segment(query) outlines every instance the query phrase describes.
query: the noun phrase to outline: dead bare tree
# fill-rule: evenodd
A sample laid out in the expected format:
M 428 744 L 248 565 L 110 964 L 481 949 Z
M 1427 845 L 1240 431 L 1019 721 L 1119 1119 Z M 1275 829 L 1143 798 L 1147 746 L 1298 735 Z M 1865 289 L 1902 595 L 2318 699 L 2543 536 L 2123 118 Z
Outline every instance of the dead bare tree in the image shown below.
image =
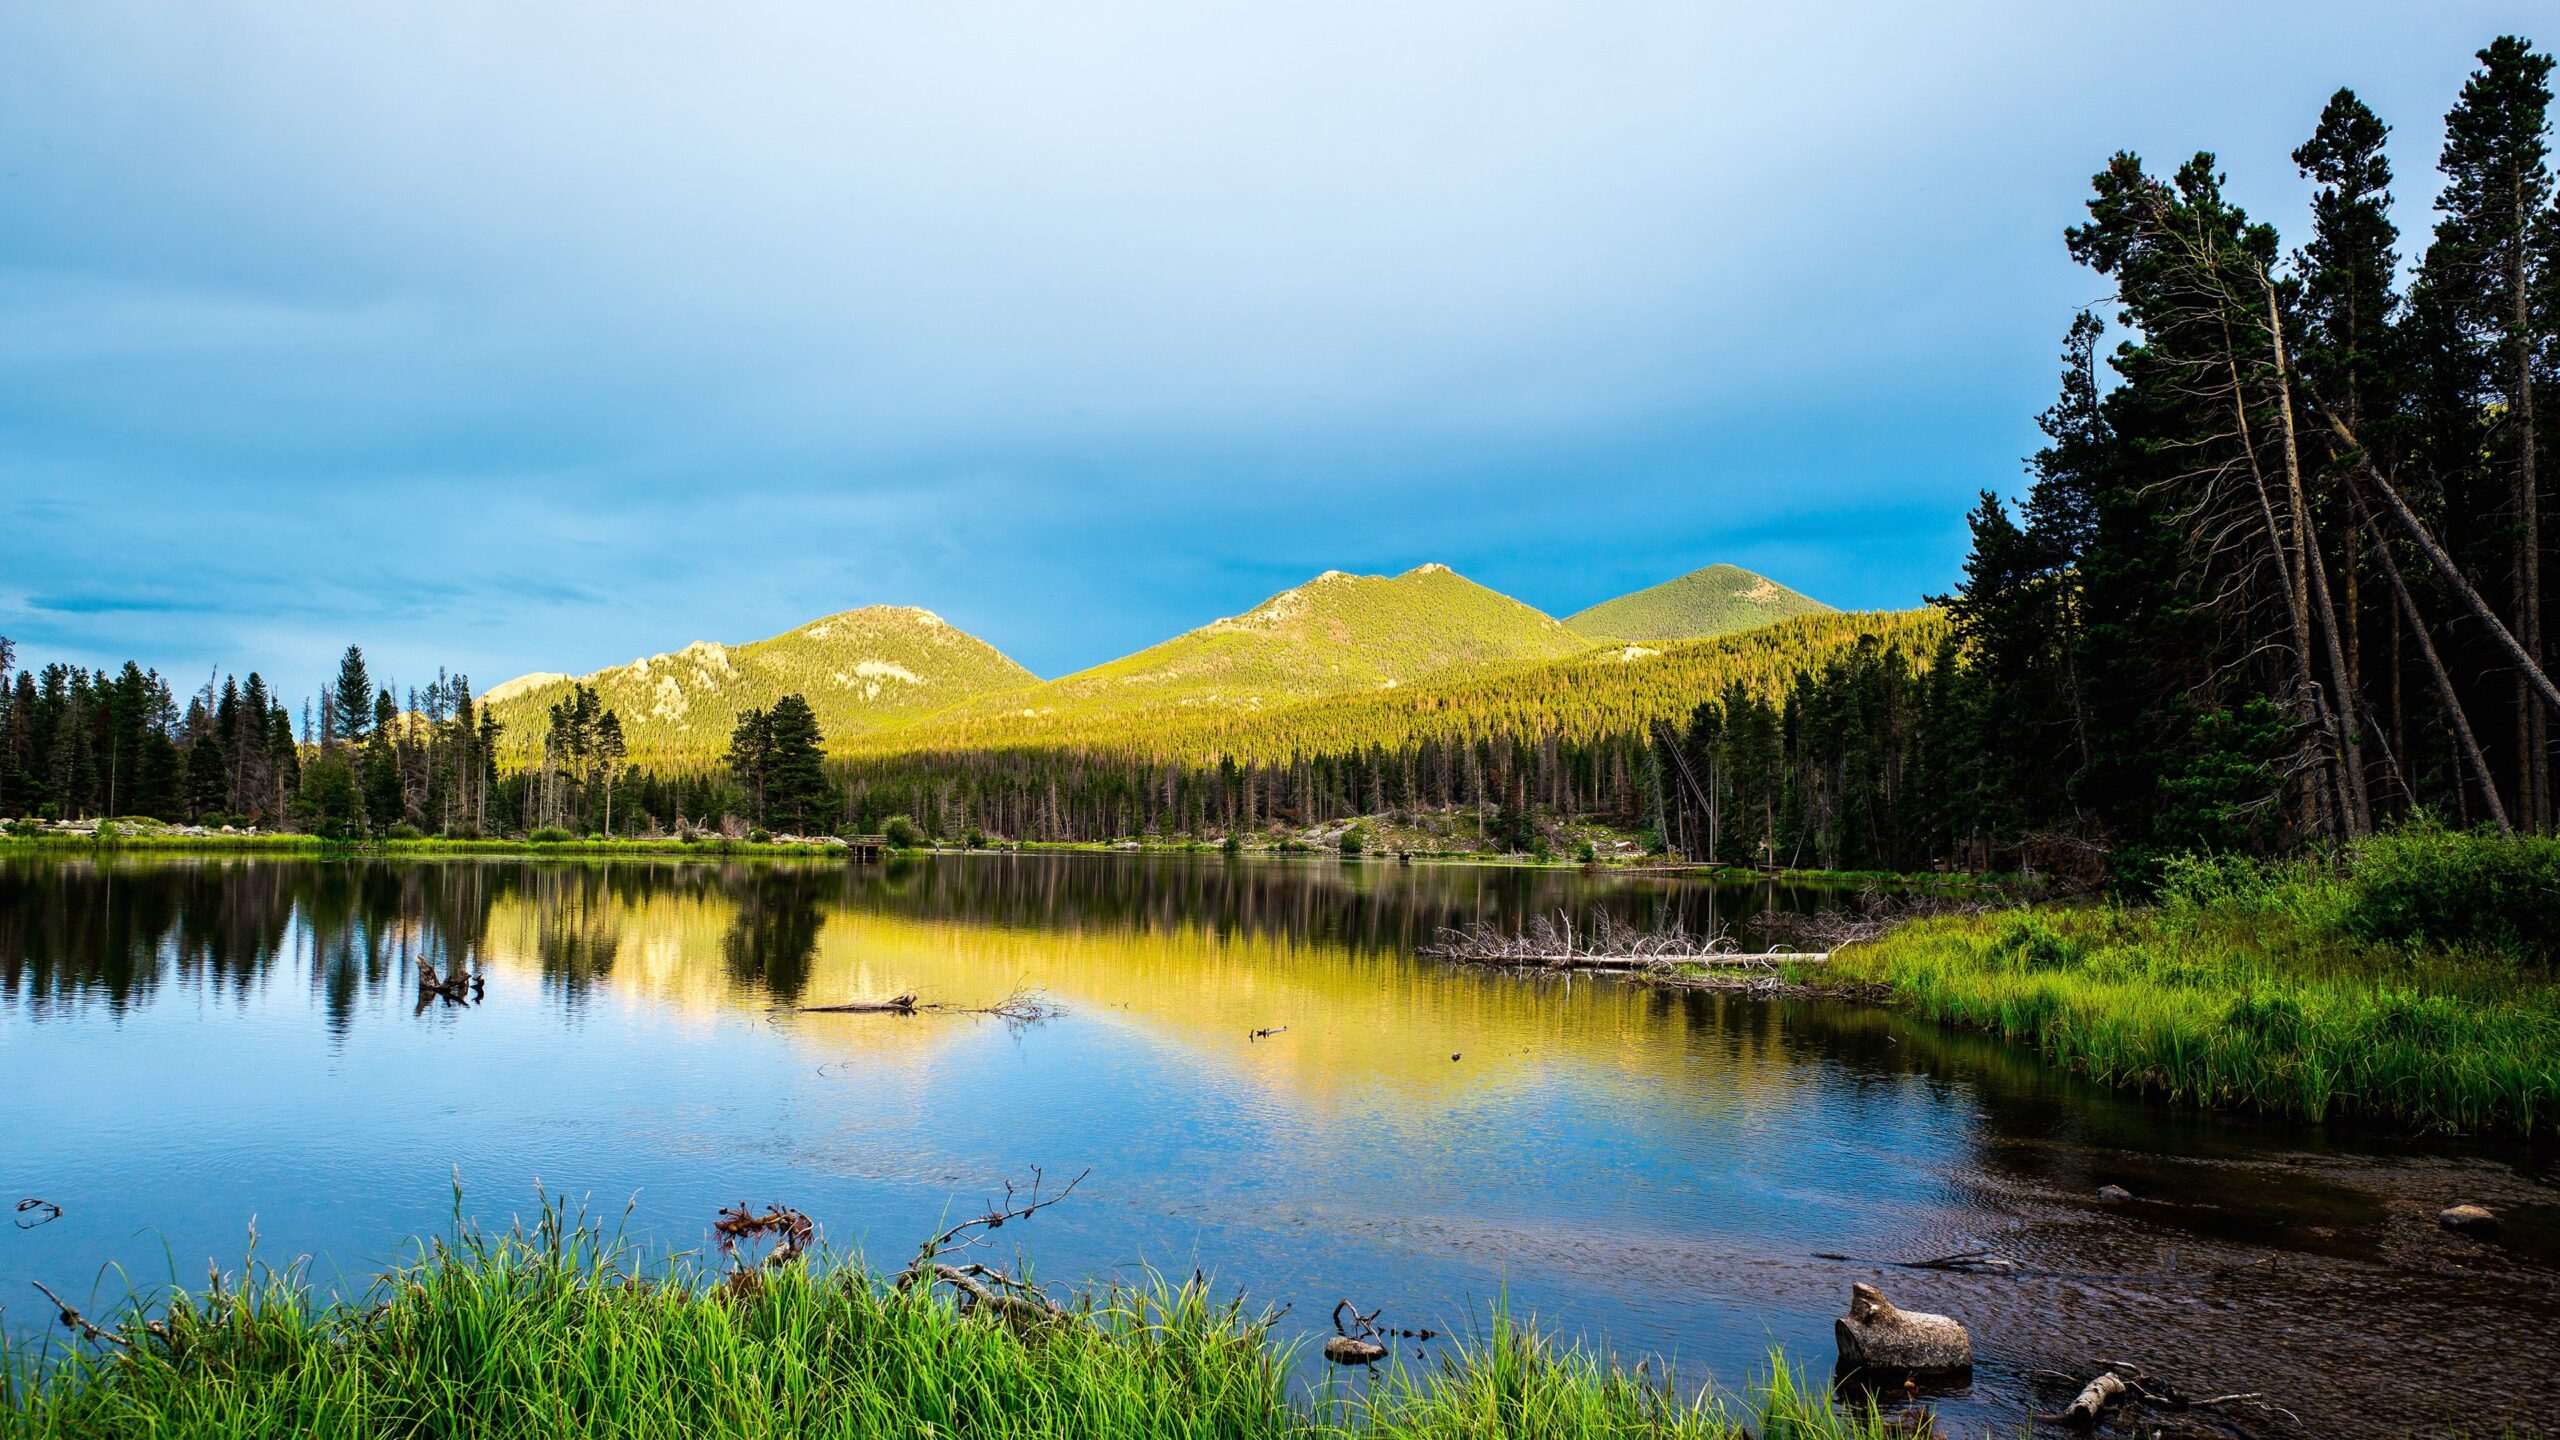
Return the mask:
M 983 1214 L 954 1225 L 921 1244 L 915 1259 L 892 1280 L 898 1291 L 947 1285 L 958 1297 L 963 1313 L 982 1309 L 1016 1324 L 1041 1324 L 1064 1318 L 1069 1313 L 1035 1285 L 978 1262 L 953 1263 L 948 1257 L 984 1243 L 993 1231 L 1065 1200 L 1090 1173 L 1089 1166 L 1059 1189 L 1044 1194 L 1044 1174 L 1040 1167 L 1033 1166 L 1027 1196 L 1006 1180 L 1002 1197 Z

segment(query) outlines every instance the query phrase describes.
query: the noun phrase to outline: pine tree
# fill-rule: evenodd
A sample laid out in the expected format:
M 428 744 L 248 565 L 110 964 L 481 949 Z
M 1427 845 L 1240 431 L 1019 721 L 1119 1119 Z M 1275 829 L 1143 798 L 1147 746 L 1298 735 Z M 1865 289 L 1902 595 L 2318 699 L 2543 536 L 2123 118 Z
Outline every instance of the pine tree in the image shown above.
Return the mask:
M 360 648 L 351 644 L 342 657 L 336 680 L 328 695 L 329 718 L 328 732 L 338 743 L 353 744 L 362 740 L 371 728 L 374 689 Z

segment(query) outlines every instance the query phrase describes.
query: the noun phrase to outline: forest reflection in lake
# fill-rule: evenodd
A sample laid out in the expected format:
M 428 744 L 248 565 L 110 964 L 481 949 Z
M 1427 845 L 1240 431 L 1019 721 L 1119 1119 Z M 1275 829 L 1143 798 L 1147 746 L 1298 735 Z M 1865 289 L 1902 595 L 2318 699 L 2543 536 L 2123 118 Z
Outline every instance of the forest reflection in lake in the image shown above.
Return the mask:
M 255 1215 L 262 1254 L 356 1282 L 450 1219 L 452 1173 L 484 1219 L 529 1210 L 539 1181 L 671 1245 L 700 1245 L 717 1206 L 784 1201 L 885 1261 L 1031 1164 L 1092 1178 L 1019 1234 L 1043 1277 L 1064 1283 L 1199 1266 L 1310 1323 L 1346 1294 L 1408 1323 L 1461 1328 L 1498 1295 L 1563 1331 L 1738 1379 L 1775 1343 L 1827 1363 L 1830 1315 L 1874 1265 L 1814 1260 L 1816 1251 L 1888 1259 L 1992 1245 L 2039 1273 L 2011 1279 L 1884 1271 L 1888 1294 L 1972 1321 L 1986 1362 L 1952 1413 L 1992 1417 L 2038 1407 L 2031 1371 L 2072 1368 L 2110 1344 L 2184 1366 L 2215 1387 L 2275 1391 L 2350 1430 L 2541 1398 L 2497 1349 L 2558 1319 L 2551 1240 L 2560 1205 L 2540 1156 L 2177 1115 L 2053 1076 L 2017 1053 L 1864 1009 L 1490 974 L 1415 958 L 1439 927 L 1560 911 L 1711 929 L 1821 894 L 1574 871 L 1166 856 L 950 856 L 890 864 L 54 858 L 0 857 L 0 1056 L 13 1100 L 5 1183 L 65 1213 L 0 1245 L 0 1290 L 42 1278 L 76 1299 L 107 1263 L 145 1289 L 238 1260 Z M 773 1008 L 908 993 L 982 1005 L 1023 985 L 1050 995 L 1062 1013 L 1032 1028 L 962 1017 L 802 1014 Z M 2456 1191 L 2510 1212 L 2508 1240 L 2485 1247 L 2436 1233 L 2425 1218 Z M 2188 1275 L 2273 1254 L 2283 1262 L 2245 1284 L 2106 1284 L 2087 1277 Z M 486 975 L 480 1004 L 417 1003 L 419 967 Z M 2093 1199 L 2109 1181 L 2136 1191 L 2129 1207 Z M 2334 1306 L 2375 1317 L 2341 1337 Z

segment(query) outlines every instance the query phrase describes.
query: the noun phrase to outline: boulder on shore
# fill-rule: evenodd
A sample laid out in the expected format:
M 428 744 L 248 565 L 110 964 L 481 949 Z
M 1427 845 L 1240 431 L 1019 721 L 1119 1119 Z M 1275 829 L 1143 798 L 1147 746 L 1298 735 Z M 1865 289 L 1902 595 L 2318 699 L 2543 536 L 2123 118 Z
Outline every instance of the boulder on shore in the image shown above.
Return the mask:
M 1971 1338 L 1961 1323 L 1945 1315 L 1900 1310 L 1871 1285 L 1855 1283 L 1848 1314 L 1834 1321 L 1840 1363 L 1865 1369 L 1935 1373 L 1963 1370 L 1972 1366 Z
M 2484 1235 L 2496 1233 L 2500 1228 L 2500 1220 L 2492 1210 L 2478 1204 L 2464 1203 L 2449 1207 L 2439 1212 L 2438 1221 L 2445 1229 L 2472 1235 Z

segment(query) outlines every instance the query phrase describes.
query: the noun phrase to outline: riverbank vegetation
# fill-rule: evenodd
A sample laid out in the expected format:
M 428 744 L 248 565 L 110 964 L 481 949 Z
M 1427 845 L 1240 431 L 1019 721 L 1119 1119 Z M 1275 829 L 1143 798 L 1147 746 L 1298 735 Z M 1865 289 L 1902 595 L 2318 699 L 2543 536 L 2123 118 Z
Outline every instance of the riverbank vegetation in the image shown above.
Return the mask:
M 1499 1313 L 1434 1363 L 1391 1361 L 1373 1375 L 1345 1373 L 1310 1397 L 1292 1395 L 1291 1370 L 1305 1355 L 1275 1337 L 1269 1317 L 1212 1297 L 1205 1282 L 1092 1293 L 1052 1320 L 1007 1319 L 819 1257 L 713 1275 L 689 1263 L 655 1264 L 628 1245 L 551 1215 L 531 1232 L 439 1242 L 353 1300 L 326 1302 L 298 1274 L 265 1272 L 104 1320 L 97 1338 L 47 1357 L 20 1350 L 0 1370 L 0 1434 L 47 1440 L 116 1435 L 527 1436 L 569 1433 L 681 1438 L 830 1434 L 1090 1437 L 1094 1440 L 1219 1436 L 1240 1440 L 1441 1440 L 1506 1436 L 1632 1440 L 1875 1440 L 1899 1430 L 1850 1412 L 1779 1363 L 1739 1393 L 1703 1393 L 1558 1343 Z
M 2240 1108 L 2311 1120 L 2368 1120 L 2427 1129 L 2516 1134 L 2548 1133 L 2560 1120 L 2560 988 L 2553 970 L 2560 927 L 2560 840 L 2452 832 L 2424 824 L 2366 842 L 2346 865 L 2190 857 L 2166 862 L 2157 903 L 2013 909 L 1913 921 L 1874 941 L 1843 947 L 1818 978 L 1829 984 L 1879 986 L 1895 1003 L 1932 1020 L 1991 1031 L 2101 1082 L 2207 1108 Z

